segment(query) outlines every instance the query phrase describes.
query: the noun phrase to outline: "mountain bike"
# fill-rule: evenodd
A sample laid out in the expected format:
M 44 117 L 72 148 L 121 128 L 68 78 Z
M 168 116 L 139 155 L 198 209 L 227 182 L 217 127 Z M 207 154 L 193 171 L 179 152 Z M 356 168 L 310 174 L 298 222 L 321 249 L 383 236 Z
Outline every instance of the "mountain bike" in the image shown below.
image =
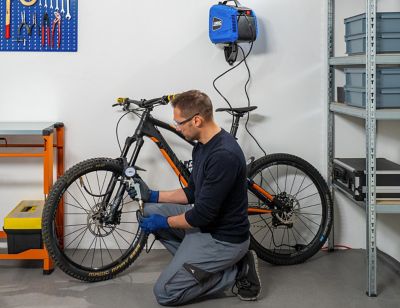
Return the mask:
M 120 106 L 128 113 L 135 113 L 140 120 L 132 136 L 126 138 L 120 157 L 116 158 L 94 158 L 83 161 L 75 165 L 56 181 L 45 203 L 42 222 L 43 239 L 51 257 L 64 272 L 71 276 L 84 281 L 99 281 L 109 279 L 120 273 L 136 260 L 147 243 L 148 235 L 143 232 L 138 223 L 138 214 L 143 213 L 143 203 L 139 193 L 132 199 L 128 192 L 131 188 L 139 192 L 134 176 L 145 171 L 136 165 L 146 137 L 154 142 L 176 174 L 181 185 L 186 186 L 190 176 L 190 162 L 181 162 L 161 133 L 160 129 L 171 132 L 184 140 L 192 147 L 195 143 L 187 140 L 175 127 L 153 117 L 152 112 L 156 107 L 168 104 L 172 96 L 165 96 L 161 98 L 146 100 L 119 99 L 113 106 Z M 250 223 L 251 248 L 255 250 L 259 258 L 276 265 L 289 265 L 303 262 L 319 251 L 328 237 L 332 224 L 332 201 L 326 182 L 320 174 L 311 164 L 296 156 L 282 153 L 266 155 L 258 159 L 251 158 L 248 163 L 248 215 Z M 215 110 L 229 112 L 233 118 L 230 133 L 236 138 L 240 118 L 258 107 L 255 106 L 240 108 L 222 108 Z

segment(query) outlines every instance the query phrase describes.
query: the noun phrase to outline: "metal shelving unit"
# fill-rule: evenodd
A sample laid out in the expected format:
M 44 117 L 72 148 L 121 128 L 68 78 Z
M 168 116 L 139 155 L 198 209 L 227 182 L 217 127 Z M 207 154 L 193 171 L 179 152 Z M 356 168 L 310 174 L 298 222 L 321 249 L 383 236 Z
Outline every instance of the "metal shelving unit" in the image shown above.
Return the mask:
M 377 266 L 376 229 L 376 213 L 385 213 L 396 214 L 400 213 L 400 202 L 376 202 L 376 175 L 375 171 L 376 161 L 376 120 L 400 120 L 400 109 L 380 110 L 376 110 L 376 89 L 375 74 L 377 65 L 400 65 L 400 54 L 387 54 L 377 55 L 375 50 L 376 42 L 376 0 L 366 0 L 366 26 L 367 32 L 366 47 L 366 55 L 335 57 L 334 42 L 335 0 L 328 0 L 328 98 L 327 102 L 328 110 L 328 181 L 333 197 L 336 190 L 340 191 L 346 195 L 352 201 L 366 210 L 367 218 L 366 230 L 367 244 L 366 255 L 367 253 L 367 296 L 377 296 L 377 290 L 376 278 Z M 333 170 L 333 160 L 335 157 L 335 114 L 342 114 L 365 119 L 366 137 L 366 157 L 367 185 L 366 202 L 361 202 L 355 201 L 352 197 L 338 187 L 332 184 Z M 367 96 L 365 109 L 352 107 L 334 101 L 335 85 L 335 70 L 350 66 L 366 66 L 366 85 Z M 329 243 L 330 249 L 333 249 L 333 236 Z

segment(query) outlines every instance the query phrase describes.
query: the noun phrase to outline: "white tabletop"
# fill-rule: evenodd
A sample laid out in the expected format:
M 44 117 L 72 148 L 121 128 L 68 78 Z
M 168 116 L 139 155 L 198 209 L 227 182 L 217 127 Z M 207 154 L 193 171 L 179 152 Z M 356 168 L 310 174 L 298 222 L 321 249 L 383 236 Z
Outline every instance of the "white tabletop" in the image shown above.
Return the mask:
M 52 131 L 53 131 L 56 124 L 55 122 L 0 122 L 0 135 L 48 135 Z M 57 123 L 59 125 L 63 123 Z

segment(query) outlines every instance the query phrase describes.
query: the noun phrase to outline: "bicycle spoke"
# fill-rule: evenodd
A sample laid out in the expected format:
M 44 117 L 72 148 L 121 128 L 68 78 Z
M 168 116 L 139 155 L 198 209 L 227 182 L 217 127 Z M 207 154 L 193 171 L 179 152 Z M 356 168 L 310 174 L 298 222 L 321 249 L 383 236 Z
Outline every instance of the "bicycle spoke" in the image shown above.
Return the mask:
M 130 244 L 117 230 L 117 227 L 115 230 L 115 232 L 128 244 L 128 248 Z
M 270 167 L 267 168 L 267 169 L 269 172 L 272 178 L 273 179 L 277 186 L 277 190 L 275 194 L 278 194 L 280 190 L 278 184 L 273 175 L 270 169 Z M 278 166 L 277 164 L 276 166 Z
M 296 167 L 295 171 L 296 169 L 295 174 L 294 179 L 293 179 L 291 187 L 289 194 L 291 195 L 294 183 L 297 175 L 298 170 Z
M 303 179 L 300 185 L 298 191 L 293 195 L 296 197 L 301 189 L 303 185 L 306 178 L 306 175 L 304 175 Z
M 79 246 L 83 239 L 88 229 L 89 228 L 87 228 L 82 236 L 75 249 L 72 255 L 73 256 L 74 256 L 76 251 L 78 250 Z
M 65 204 L 70 205 L 77 208 L 81 208 L 83 210 L 87 213 L 88 213 L 90 212 L 86 210 L 75 198 L 68 190 L 66 192 L 78 203 L 80 207 L 77 206 L 66 202 L 64 202 Z
M 122 255 L 123 253 L 123 251 L 122 251 L 117 239 L 116 238 L 114 234 L 115 233 L 111 233 L 114 239 L 115 239 L 115 243 L 116 243 L 121 253 Z
M 308 206 L 300 207 L 300 209 L 303 209 L 317 206 L 319 205 L 322 206 L 322 205 L 323 204 L 319 203 L 317 204 L 316 204 Z
M 300 199 L 297 200 L 300 201 L 308 198 L 312 196 L 318 195 L 318 192 L 315 193 L 310 195 L 309 195 Z
M 279 246 L 279 251 L 281 251 L 283 244 L 284 237 L 286 229 L 287 228 L 285 228 L 282 234 L 282 237 L 281 242 Z
M 107 251 L 108 251 L 108 253 L 112 262 L 114 262 L 114 260 L 105 242 L 104 238 L 102 238 L 102 239 Z M 122 255 L 122 251 L 120 248 L 121 253 Z M 118 247 L 119 247 L 119 246 L 117 243 Z
M 95 236 L 95 241 L 93 253 L 91 264 L 91 267 L 93 267 L 93 263 L 96 249 L 96 246 L 98 238 L 99 237 Z M 100 234 L 100 231 L 98 227 L 97 228 L 97 229 Z
M 298 234 L 304 241 L 304 243 L 307 243 L 307 241 L 295 227 L 293 225 L 293 230 L 295 230 Z
M 84 198 L 88 205 L 92 212 L 93 210 L 93 209 L 90 205 L 90 204 L 87 199 L 83 192 L 82 193 L 82 189 L 79 187 L 78 183 L 75 182 L 76 185 Z
M 84 260 L 90 251 L 92 246 L 94 242 L 97 237 L 94 237 L 93 240 L 90 245 L 85 255 L 84 256 L 83 260 L 82 258 L 81 264 L 82 264 Z
M 297 217 L 306 227 L 315 237 L 315 233 L 313 233 L 313 231 L 309 228 L 307 224 L 305 224 L 303 220 L 298 216 Z
M 93 196 L 94 194 L 91 188 L 90 182 L 88 181 L 86 173 L 85 176 L 87 183 L 89 187 L 89 191 L 92 196 L 95 206 L 98 202 L 97 203 L 94 196 Z
M 265 221 L 263 217 L 262 219 L 259 220 L 254 222 L 255 221 L 251 222 L 250 223 L 250 224 L 259 223 L 257 222 Z M 268 218 L 264 218 L 267 219 L 272 219 L 272 217 L 266 217 Z
M 300 215 L 311 215 L 318 216 L 322 216 L 322 214 L 310 213 L 305 213 L 297 211 L 294 211 L 294 213 L 296 213 Z
M 302 216 L 305 218 L 319 227 L 319 224 L 312 220 L 306 216 L 305 216 L 301 213 L 298 214 Z M 320 214 L 319 216 L 321 216 Z M 298 215 L 297 217 L 299 217 Z
M 269 185 L 268 181 L 266 181 L 262 174 L 262 171 L 260 175 L 263 181 L 266 182 L 266 183 L 273 193 L 273 195 L 277 195 L 278 193 L 278 191 L 274 192 L 276 191 Z M 275 183 L 276 183 L 276 182 L 270 170 L 270 168 L 267 168 L 273 179 Z
M 89 228 L 85 228 L 87 229 L 83 231 L 76 236 L 65 248 L 65 249 L 69 247 L 79 236 L 85 232 L 87 232 L 85 231 Z M 65 239 L 65 236 L 64 237 Z
M 293 230 L 293 228 L 291 228 L 291 231 L 293 235 L 295 242 L 296 245 L 298 245 L 298 242 Z
M 265 239 L 269 232 L 271 232 L 273 238 L 273 235 L 270 228 L 268 226 L 268 229 L 266 233 L 260 242 L 261 245 L 262 243 Z
M 287 179 L 288 173 L 288 165 L 285 166 L 287 167 L 286 170 L 285 183 L 285 187 L 284 191 L 286 192 Z
M 309 187 L 313 185 L 314 187 L 314 183 L 311 183 L 305 187 L 300 191 L 299 191 L 293 196 L 296 197 L 297 197 L 299 193 L 300 193 L 305 190 Z
M 70 235 L 80 231 L 81 230 L 85 228 L 86 227 L 81 227 L 83 228 L 80 228 L 68 234 L 64 235 L 64 238 Z
M 100 247 L 100 251 L 101 259 L 102 267 L 104 267 L 103 257 L 102 254 L 102 250 L 101 241 L 103 238 L 102 236 L 99 241 Z
M 87 223 L 83 224 L 78 224 L 64 225 L 64 227 L 68 227 L 79 226 L 87 226 Z
M 124 231 L 125 232 L 136 236 L 137 234 L 123 229 L 119 228 L 116 227 L 117 230 Z

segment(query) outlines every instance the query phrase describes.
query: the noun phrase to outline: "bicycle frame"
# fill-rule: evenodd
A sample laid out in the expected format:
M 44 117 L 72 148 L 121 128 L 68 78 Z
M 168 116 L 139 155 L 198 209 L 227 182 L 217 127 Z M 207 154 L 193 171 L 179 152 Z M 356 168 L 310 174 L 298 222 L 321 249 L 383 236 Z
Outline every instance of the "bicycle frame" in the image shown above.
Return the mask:
M 144 137 L 147 137 L 155 143 L 159 149 L 161 153 L 178 177 L 179 181 L 186 187 L 189 181 L 190 173 L 188 169 L 176 155 L 162 135 L 157 127 L 170 131 L 194 147 L 195 142 L 189 141 L 171 125 L 152 117 L 150 113 L 153 109 L 146 109 L 141 116 L 140 121 L 132 137 L 127 137 L 120 158 L 126 159 L 131 146 L 135 141 L 136 144 L 131 157 L 128 163 L 128 166 L 135 166 L 139 154 L 144 142 Z M 270 208 L 249 207 L 247 212 L 251 215 L 265 214 L 273 212 L 277 210 L 272 209 L 272 205 L 280 209 L 280 203 L 270 194 L 252 180 L 247 177 L 248 189 L 262 201 L 266 203 Z M 123 189 L 121 184 L 120 190 Z

